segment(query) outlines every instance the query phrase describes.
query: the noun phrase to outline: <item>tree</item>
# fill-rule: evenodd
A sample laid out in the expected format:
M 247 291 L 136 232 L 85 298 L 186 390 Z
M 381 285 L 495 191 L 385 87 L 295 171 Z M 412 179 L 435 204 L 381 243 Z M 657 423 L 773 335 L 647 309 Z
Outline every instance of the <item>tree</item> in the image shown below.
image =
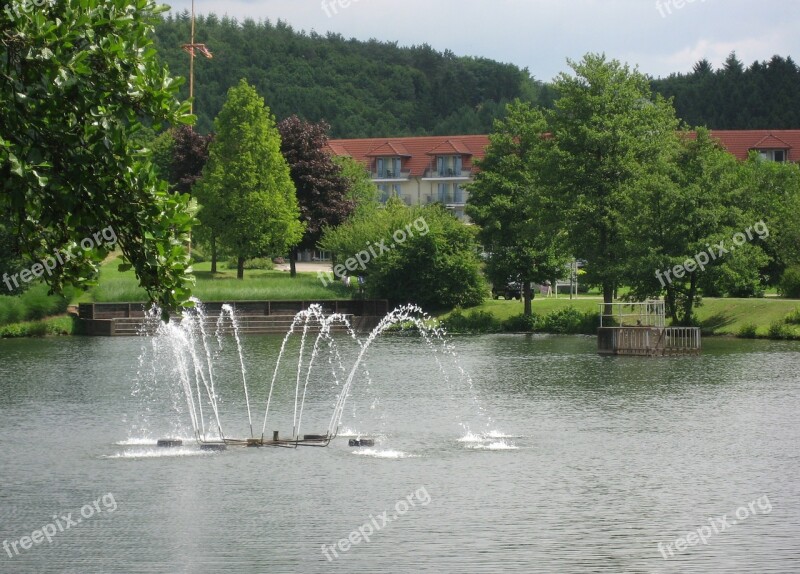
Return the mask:
M 270 113 L 263 100 L 244 79 L 229 90 L 227 99 L 220 113 L 215 120 L 216 136 L 209 148 L 209 158 L 197 188 L 197 196 L 203 207 L 199 214 L 200 220 L 208 226 L 221 243 L 230 249 L 238 258 L 237 278 L 243 279 L 245 259 L 283 253 L 300 241 L 304 228 L 299 219 L 300 213 L 288 165 L 280 152 L 280 136 Z
M 473 306 L 482 303 L 486 288 L 480 273 L 474 227 L 464 225 L 440 206 L 408 207 L 394 197 L 383 207 L 370 212 L 361 212 L 337 228 L 327 228 L 319 245 L 333 254 L 334 272 L 325 281 L 332 281 L 351 272 L 365 278 L 365 292 L 368 297 L 389 299 L 393 303 L 414 303 L 429 309 L 451 308 L 455 306 Z
M 300 243 L 290 250 L 290 262 L 291 276 L 296 277 L 296 263 L 299 249 L 314 249 L 321 236 L 323 227 L 329 226 L 334 227 L 343 222 L 353 211 L 355 204 L 348 196 L 348 181 L 343 177 L 341 168 L 324 149 L 327 143 L 329 126 L 323 122 L 313 123 L 306 122 L 294 115 L 278 123 L 278 130 L 281 136 L 281 152 L 289 165 L 291 177 L 296 189 L 300 212 L 300 220 L 305 226 L 305 232 Z
M 651 173 L 640 181 L 634 193 L 627 196 L 623 209 L 623 238 L 630 247 L 624 276 L 634 298 L 639 300 L 664 294 L 668 315 L 678 324 L 691 325 L 701 293 L 719 295 L 726 292 L 738 295 L 754 290 L 758 284 L 758 271 L 767 261 L 757 244 L 760 238 L 751 229 L 758 219 L 746 206 L 747 202 L 737 160 L 710 137 L 709 131 L 697 129 L 695 137 L 677 136 L 665 171 Z M 737 232 L 745 232 L 749 226 L 753 237 L 741 245 L 734 245 L 731 239 Z
M 359 162 L 348 156 L 334 156 L 333 161 L 338 164 L 344 177 L 347 182 L 347 198 L 352 201 L 355 207 L 351 216 L 362 212 L 371 212 L 378 208 L 379 204 L 379 190 L 365 166 Z
M 621 232 L 624 223 L 619 209 L 625 197 L 643 177 L 652 172 L 660 172 L 678 124 L 671 105 L 659 96 L 653 98 L 646 77 L 615 60 L 607 61 L 603 55 L 589 54 L 579 63 L 568 61 L 575 74 L 560 73 L 554 82 L 559 94 L 548 121 L 552 136 L 550 167 L 546 171 L 558 202 L 557 211 L 567 230 L 568 243 L 575 256 L 588 262 L 587 281 L 602 286 L 605 314 L 610 314 L 614 293 L 621 280 L 628 246 Z
M 167 311 L 187 302 L 193 280 L 184 244 L 194 220 L 188 209 L 189 197 L 171 193 L 158 177 L 148 156 L 131 139 L 144 123 L 180 124 L 189 122 L 188 105 L 176 101 L 179 83 L 171 78 L 156 57 L 150 37 L 157 14 L 163 10 L 150 0 L 136 2 L 89 0 L 38 4 L 11 0 L 0 13 L 0 145 L 0 206 L 19 255 L 35 261 L 51 260 L 56 254 L 69 252 L 73 256 L 41 276 L 57 292 L 66 284 L 89 285 L 110 248 L 106 244 L 84 249 L 86 239 L 109 227 L 114 231 L 119 246 L 149 297 Z
M 527 104 L 518 102 L 508 107 L 506 119 L 496 121 L 484 159 L 478 165 L 480 170 L 469 190 L 467 213 L 480 229 L 478 237 L 488 254 L 487 275 L 494 284 L 518 281 L 523 285 L 524 315 L 532 315 L 532 283 L 543 283 L 558 277 L 564 270 L 567 260 L 563 234 L 557 226 L 558 220 L 552 216 L 550 188 L 546 187 L 541 177 L 549 143 L 545 137 L 547 127 L 544 115 Z
M 172 158 L 170 163 L 169 180 L 176 192 L 191 194 L 193 187 L 201 177 L 203 169 L 208 159 L 209 146 L 213 138 L 213 134 L 203 135 L 187 126 L 180 126 L 170 131 L 174 142 L 172 149 Z

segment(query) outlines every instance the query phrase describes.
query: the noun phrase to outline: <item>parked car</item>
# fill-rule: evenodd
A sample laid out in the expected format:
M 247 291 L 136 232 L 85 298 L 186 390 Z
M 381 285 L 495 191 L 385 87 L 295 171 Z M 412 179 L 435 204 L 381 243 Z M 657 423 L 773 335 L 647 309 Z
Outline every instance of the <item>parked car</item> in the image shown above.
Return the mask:
M 515 299 L 520 300 L 522 297 L 522 284 L 519 282 L 513 281 L 515 282 L 509 282 L 504 285 L 503 284 L 497 285 L 493 285 L 492 290 L 492 295 L 494 299 L 499 299 L 501 296 L 507 300 Z

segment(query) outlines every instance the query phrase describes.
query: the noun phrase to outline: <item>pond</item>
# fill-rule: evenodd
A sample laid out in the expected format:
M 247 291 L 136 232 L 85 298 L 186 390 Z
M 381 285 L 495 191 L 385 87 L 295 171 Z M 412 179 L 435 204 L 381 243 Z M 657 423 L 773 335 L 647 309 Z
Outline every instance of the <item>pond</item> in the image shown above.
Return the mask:
M 377 339 L 366 358 L 369 380 L 361 369 L 342 415 L 340 434 L 327 448 L 230 448 L 224 452 L 203 452 L 193 443 L 186 401 L 169 381 L 172 365 L 168 354 L 148 359 L 149 344 L 140 338 L 76 338 L 0 341 L 0 572 L 248 573 L 587 572 L 794 572 L 800 559 L 800 388 L 800 344 L 706 338 L 702 356 L 655 359 L 597 356 L 593 337 L 511 336 L 456 337 L 451 344 L 466 377 L 417 336 L 388 335 Z M 233 435 L 250 434 L 236 345 L 214 350 L 222 425 Z M 282 337 L 250 336 L 241 341 L 256 435 L 261 432 L 265 401 Z M 309 386 L 302 423 L 305 432 L 325 432 L 338 390 L 320 368 L 319 382 Z M 279 369 L 268 432 L 292 433 L 295 374 Z M 181 449 L 156 448 L 154 439 L 177 435 L 188 441 Z M 349 438 L 361 435 L 377 439 L 374 448 L 349 447 Z M 152 382 L 152 370 L 159 370 L 163 388 Z

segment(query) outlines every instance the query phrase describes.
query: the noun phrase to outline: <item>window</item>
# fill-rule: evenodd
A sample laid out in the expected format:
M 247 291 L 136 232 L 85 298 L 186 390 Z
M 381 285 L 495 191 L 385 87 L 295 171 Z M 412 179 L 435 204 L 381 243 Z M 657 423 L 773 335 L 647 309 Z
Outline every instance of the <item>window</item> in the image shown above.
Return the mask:
M 786 151 L 781 149 L 776 150 L 759 150 L 760 157 L 768 161 L 783 162 L 787 161 L 786 155 Z
M 402 189 L 400 184 L 381 184 L 377 185 L 379 192 L 379 201 L 384 204 L 392 197 L 402 197 Z
M 377 177 L 385 179 L 397 178 L 401 177 L 402 159 L 399 157 L 379 157 L 376 161 L 376 165 Z
M 460 177 L 462 172 L 463 164 L 462 156 L 458 155 L 459 156 L 437 156 L 437 177 Z
M 459 184 L 452 183 L 439 183 L 437 191 L 437 201 L 446 205 L 461 205 L 465 204 L 465 193 Z

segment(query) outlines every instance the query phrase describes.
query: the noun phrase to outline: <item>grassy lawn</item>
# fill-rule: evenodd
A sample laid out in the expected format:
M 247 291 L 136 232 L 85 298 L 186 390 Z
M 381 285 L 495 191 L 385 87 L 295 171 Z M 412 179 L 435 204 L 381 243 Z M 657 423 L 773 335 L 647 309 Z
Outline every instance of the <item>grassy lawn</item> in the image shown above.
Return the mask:
M 298 273 L 297 278 L 291 278 L 288 272 L 256 270 L 245 270 L 244 280 L 236 280 L 236 269 L 227 269 L 227 264 L 223 262 L 218 263 L 218 274 L 210 274 L 210 262 L 194 265 L 196 281 L 193 294 L 202 301 L 292 300 L 317 300 L 350 299 L 353 293 L 338 282 L 325 288 L 315 273 Z M 119 263 L 119 259 L 112 259 L 105 263 L 101 269 L 98 285 L 78 298 L 76 302 L 131 302 L 146 301 L 146 296 L 143 290 L 139 288 L 133 270 L 121 273 L 117 270 Z
M 553 297 L 547 298 L 535 297 L 532 304 L 533 312 L 538 315 L 546 315 L 555 310 L 571 306 L 582 312 L 594 312 L 599 310 L 598 304 L 603 300 L 596 296 L 580 296 L 576 299 L 570 300 L 568 295 L 559 295 L 558 300 Z M 513 300 L 508 301 L 503 299 L 495 300 L 487 298 L 481 306 L 463 310 L 467 313 L 474 311 L 485 311 L 491 313 L 500 320 L 505 320 L 513 316 L 522 314 L 524 310 L 523 301 Z M 439 318 L 444 318 L 450 313 L 445 313 Z
M 736 335 L 745 325 L 755 325 L 757 335 L 766 337 L 769 326 L 774 322 L 781 320 L 789 313 L 800 306 L 800 301 L 774 298 L 743 299 L 731 298 L 709 298 L 703 300 L 703 305 L 697 308 L 697 317 L 704 332 L 712 332 L 716 334 Z
M 770 324 L 782 320 L 788 313 L 800 307 L 800 301 L 769 297 L 754 299 L 720 298 L 706 298 L 700 307 L 696 307 L 696 315 L 704 332 L 720 335 L 737 335 L 744 326 L 755 325 L 757 336 L 767 336 Z M 546 315 L 556 310 L 571 306 L 582 312 L 598 312 L 601 299 L 598 295 L 581 296 L 571 301 L 568 296 L 561 296 L 557 299 L 536 297 L 533 302 L 533 312 L 538 315 Z M 464 311 L 469 314 L 475 311 L 487 311 L 501 321 L 523 313 L 523 304 L 519 301 L 494 300 L 488 299 L 481 305 Z M 450 313 L 445 313 L 439 318 L 446 318 Z

